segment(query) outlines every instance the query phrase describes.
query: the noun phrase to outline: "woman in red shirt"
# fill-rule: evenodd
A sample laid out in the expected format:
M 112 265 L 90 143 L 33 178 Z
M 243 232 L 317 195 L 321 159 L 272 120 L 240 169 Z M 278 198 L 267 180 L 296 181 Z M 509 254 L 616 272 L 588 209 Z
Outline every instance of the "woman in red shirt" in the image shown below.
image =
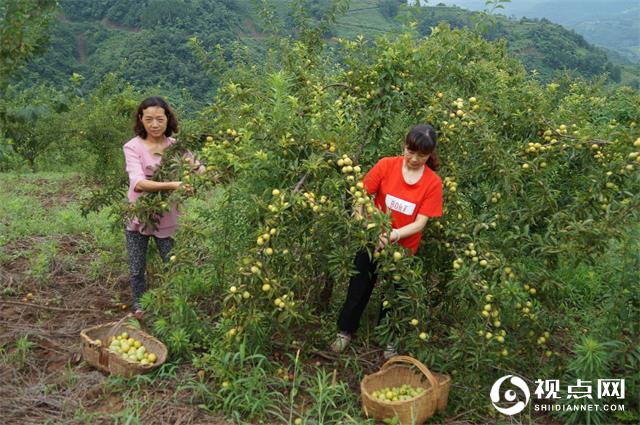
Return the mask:
M 366 175 L 363 182 L 368 194 L 375 194 L 374 204 L 383 212 L 391 212 L 392 230 L 389 234 L 380 236 L 381 246 L 391 243 L 396 243 L 405 247 L 415 254 L 418 248 L 423 230 L 429 218 L 442 216 L 442 182 L 436 171 L 439 165 L 436 147 L 437 134 L 431 125 L 417 125 L 406 135 L 403 156 L 382 158 Z M 355 263 L 357 274 L 350 279 L 347 297 L 338 319 L 338 334 L 331 347 L 334 352 L 342 352 L 348 345 L 353 333 L 357 330 L 361 316 L 369 300 L 376 281 L 376 264 L 366 250 L 356 254 Z M 385 357 L 396 355 L 394 347 L 387 347 Z M 381 311 L 380 319 L 384 316 L 385 311 Z

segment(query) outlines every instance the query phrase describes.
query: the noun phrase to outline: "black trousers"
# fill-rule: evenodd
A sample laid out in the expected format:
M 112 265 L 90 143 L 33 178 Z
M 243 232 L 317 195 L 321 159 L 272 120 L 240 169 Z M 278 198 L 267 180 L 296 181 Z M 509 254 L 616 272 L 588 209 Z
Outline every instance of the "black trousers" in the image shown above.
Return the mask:
M 163 262 L 169 261 L 169 253 L 174 245 L 174 241 L 171 237 L 165 238 L 159 238 L 155 236 L 147 236 L 135 231 L 125 230 L 126 237 L 130 276 L 130 284 L 133 296 L 133 305 L 134 309 L 139 308 L 140 299 L 146 290 L 145 281 L 147 254 L 147 249 L 150 237 L 153 237 Z
M 377 279 L 376 262 L 369 258 L 369 254 L 365 249 L 357 253 L 354 262 L 357 273 L 350 278 L 348 290 L 346 299 L 338 318 L 338 330 L 345 333 L 352 334 L 358 329 L 361 317 L 367 305 L 374 288 Z M 381 307 L 379 319 L 380 321 L 388 311 Z

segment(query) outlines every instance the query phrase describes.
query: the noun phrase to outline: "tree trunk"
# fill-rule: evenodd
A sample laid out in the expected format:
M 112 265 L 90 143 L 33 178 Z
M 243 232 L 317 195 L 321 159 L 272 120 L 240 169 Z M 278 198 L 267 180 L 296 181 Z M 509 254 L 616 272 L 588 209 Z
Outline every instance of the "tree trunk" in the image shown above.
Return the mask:
M 37 171 L 35 161 L 35 157 L 32 157 L 30 156 L 26 158 L 29 164 L 31 170 L 34 174 Z

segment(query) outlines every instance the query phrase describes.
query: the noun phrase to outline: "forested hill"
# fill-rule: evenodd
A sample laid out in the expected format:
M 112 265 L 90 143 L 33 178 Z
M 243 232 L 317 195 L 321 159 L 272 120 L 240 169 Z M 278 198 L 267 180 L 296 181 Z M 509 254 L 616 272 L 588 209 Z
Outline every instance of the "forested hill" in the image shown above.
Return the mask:
M 257 54 L 266 45 L 267 33 L 252 0 L 105 0 L 99 1 L 61 0 L 61 14 L 51 28 L 51 42 L 48 52 L 33 62 L 22 76 L 23 82 L 48 81 L 56 85 L 68 80 L 70 75 L 77 73 L 83 75 L 85 88 L 92 88 L 105 74 L 115 71 L 140 90 L 158 88 L 165 93 L 184 98 L 206 99 L 215 85 L 215 74 L 204 70 L 189 43 L 194 36 L 210 51 L 217 43 L 226 48 L 236 41 L 249 46 Z M 594 47 L 574 32 L 545 20 L 512 20 L 498 15 L 486 35 L 490 39 L 506 38 L 510 50 L 540 79 L 547 80 L 568 68 L 580 76 L 591 77 L 607 72 L 613 81 L 620 81 L 620 68 L 610 63 L 604 50 Z M 408 9 L 397 0 L 351 0 L 348 11 L 339 18 L 326 37 L 354 37 L 361 34 L 370 40 L 385 33 L 399 33 L 405 25 Z M 420 33 L 428 35 L 433 27 L 443 20 L 456 27 L 477 25 L 477 13 L 454 7 L 435 6 L 413 9 Z M 289 31 L 293 28 L 289 1 L 271 0 L 282 27 Z M 324 0 L 307 1 L 311 18 L 320 18 L 330 2 Z M 232 49 L 226 49 L 226 60 L 230 60 Z
M 66 80 L 74 73 L 82 74 L 86 88 L 93 88 L 104 75 L 110 72 L 116 72 L 136 87 L 142 89 L 156 87 L 174 93 L 186 89 L 189 93 L 206 93 L 212 85 L 186 41 L 195 35 L 207 46 L 218 44 L 225 45 L 238 38 L 241 16 L 232 1 L 216 0 L 104 0 L 88 2 L 84 0 L 61 0 L 62 13 L 51 29 L 50 48 L 46 54 L 36 59 L 30 66 L 29 79 L 47 80 L 55 84 Z
M 612 60 L 634 63 L 640 63 L 640 3 L 636 0 L 516 0 L 503 4 L 504 8 L 500 9 L 500 13 L 509 16 L 535 18 L 545 18 L 574 30 L 585 37 L 589 42 L 616 52 Z M 455 5 L 472 10 L 483 10 L 486 6 L 484 0 L 438 0 L 449 5 Z

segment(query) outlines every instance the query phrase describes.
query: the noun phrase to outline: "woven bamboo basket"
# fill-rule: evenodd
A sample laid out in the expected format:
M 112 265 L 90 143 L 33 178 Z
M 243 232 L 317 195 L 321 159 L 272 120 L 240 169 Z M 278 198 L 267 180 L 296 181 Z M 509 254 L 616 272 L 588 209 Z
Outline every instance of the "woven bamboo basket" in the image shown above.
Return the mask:
M 161 341 L 143 331 L 123 323 L 119 321 L 96 326 L 81 331 L 82 349 L 82 353 L 86 362 L 103 371 L 113 375 L 128 377 L 149 372 L 157 368 L 165 362 L 167 358 L 167 348 Z M 133 338 L 138 340 L 146 347 L 147 351 L 156 355 L 157 359 L 152 365 L 142 365 L 124 359 L 117 354 L 108 351 L 108 344 L 107 340 L 112 336 L 117 335 L 126 331 Z M 97 338 L 104 342 L 100 346 L 96 342 Z
M 415 425 L 422 424 L 437 411 L 442 411 L 446 409 L 451 382 L 451 378 L 447 375 L 431 372 L 423 363 L 409 356 L 395 356 L 385 363 L 379 372 L 365 376 L 361 383 L 361 391 L 362 405 L 366 416 L 380 420 L 397 417 L 402 425 Z M 388 402 L 376 399 L 372 396 L 373 392 L 388 387 L 397 387 L 405 384 L 425 389 L 420 395 L 408 400 Z M 418 373 L 412 366 L 416 367 L 419 371 Z

